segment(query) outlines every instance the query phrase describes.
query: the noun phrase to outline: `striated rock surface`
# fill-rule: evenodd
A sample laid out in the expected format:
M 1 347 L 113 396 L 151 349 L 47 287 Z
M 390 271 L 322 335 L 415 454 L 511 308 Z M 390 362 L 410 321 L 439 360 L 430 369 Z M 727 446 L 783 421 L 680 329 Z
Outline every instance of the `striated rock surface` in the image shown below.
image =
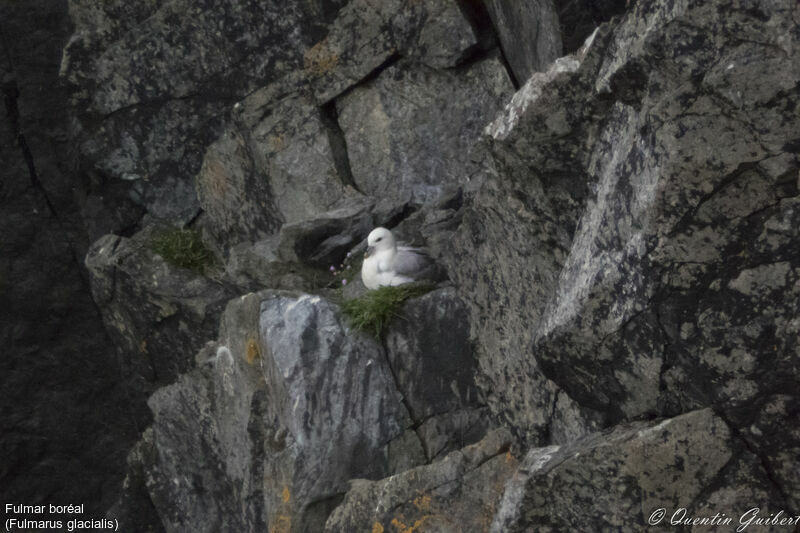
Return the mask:
M 741 42 L 742 22 L 753 14 L 710 4 L 641 2 L 614 27 L 602 27 L 576 55 L 559 59 L 548 72 L 534 75 L 487 131 L 491 136 L 487 149 L 492 156 L 453 245 L 451 275 L 468 296 L 482 364 L 495 392 L 489 403 L 534 442 L 550 429 L 546 414 L 555 402 L 554 388 L 540 386 L 548 379 L 579 405 L 582 412 L 601 413 L 604 424 L 644 416 L 671 415 L 710 405 L 725 412 L 752 403 L 796 381 L 794 335 L 795 297 L 776 298 L 773 289 L 793 295 L 797 234 L 769 237 L 772 227 L 785 223 L 797 194 L 796 113 L 798 70 L 795 64 L 775 68 L 769 87 L 760 84 L 768 64 L 784 61 L 797 44 L 796 5 L 776 4 L 749 23 L 747 33 L 762 35 L 771 46 Z M 734 77 L 750 88 L 748 92 L 730 93 Z M 503 267 L 485 275 L 483 264 L 495 258 Z M 510 388 L 508 376 L 526 376 Z M 771 378 L 763 379 L 765 369 L 775 370 Z
M 434 440 L 432 431 L 420 432 L 407 407 L 430 399 L 432 392 L 405 387 L 393 370 L 396 363 L 375 340 L 348 331 L 335 305 L 317 296 L 265 291 L 232 300 L 222 317 L 219 341 L 208 345 L 197 355 L 198 368 L 153 395 L 149 403 L 153 413 L 152 435 L 140 445 L 152 451 L 131 457 L 134 467 L 127 481 L 135 504 L 145 507 L 150 500 L 168 532 L 198 527 L 204 531 L 233 530 L 258 526 L 283 531 L 318 531 L 347 488 L 348 480 L 356 478 L 379 479 L 427 462 L 426 449 L 436 444 L 441 452 L 450 443 Z M 429 295 L 424 316 L 434 332 L 450 326 L 441 310 L 456 304 L 447 292 Z M 447 435 L 462 433 L 465 441 L 481 439 L 480 420 L 464 416 L 448 421 Z M 457 408 L 476 408 L 476 401 L 464 400 L 456 389 L 435 391 L 444 408 L 438 415 L 457 412 Z M 408 352 L 406 363 L 424 370 L 426 352 Z M 454 346 L 465 346 L 466 339 L 453 332 Z M 474 390 L 474 384 L 461 378 L 462 391 Z M 121 500 L 119 509 L 130 508 Z
M 553 0 L 535 0 L 524 2 L 519 2 L 512 0 L 487 0 L 486 7 L 496 30 L 506 58 L 513 72 L 515 79 L 523 85 L 533 73 L 545 71 L 553 61 L 562 55 L 562 42 L 559 27 L 559 18 Z

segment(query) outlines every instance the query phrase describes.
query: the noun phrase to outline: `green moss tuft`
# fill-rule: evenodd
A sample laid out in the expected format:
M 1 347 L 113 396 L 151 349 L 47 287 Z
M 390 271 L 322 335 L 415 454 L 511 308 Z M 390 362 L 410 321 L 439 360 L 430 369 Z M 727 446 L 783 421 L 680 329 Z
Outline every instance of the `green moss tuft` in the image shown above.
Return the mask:
M 199 232 L 193 229 L 171 228 L 155 234 L 151 241 L 151 249 L 157 254 L 163 257 L 165 261 L 173 265 L 187 269 L 200 274 L 205 274 L 215 263 L 215 258 L 212 251 L 205 245 Z
M 429 284 L 411 284 L 392 287 L 382 287 L 376 290 L 370 291 L 360 298 L 346 301 L 342 303 L 342 310 L 354 328 L 370 334 L 379 339 L 393 318 L 399 316 L 399 309 L 406 300 L 423 295 L 435 288 Z

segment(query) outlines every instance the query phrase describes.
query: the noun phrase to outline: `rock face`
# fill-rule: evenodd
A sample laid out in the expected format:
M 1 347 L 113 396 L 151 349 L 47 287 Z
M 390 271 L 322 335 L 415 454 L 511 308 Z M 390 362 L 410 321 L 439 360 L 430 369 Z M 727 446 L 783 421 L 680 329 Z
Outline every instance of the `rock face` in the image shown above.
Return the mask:
M 501 45 L 516 79 L 522 83 L 528 80 L 533 73 L 546 70 L 553 61 L 562 55 L 561 33 L 559 29 L 559 21 L 555 6 L 551 0 L 536 0 L 525 2 L 516 2 L 512 0 L 489 0 L 486 4 L 493 23 L 498 32 Z
M 188 270 L 171 266 L 150 250 L 150 236 L 145 232 L 132 239 L 110 235 L 96 241 L 87 253 L 86 264 L 90 274 L 94 299 L 104 310 L 103 317 L 107 330 L 111 333 L 127 367 L 125 372 L 131 379 L 137 392 L 149 395 L 155 387 L 171 383 L 181 374 L 191 369 L 194 361 L 194 353 L 208 341 L 216 337 L 219 316 L 226 303 L 233 295 L 229 288 Z
M 693 1 L 319 0 L 286 2 L 153 0 L 135 3 L 74 0 L 47 5 L 61 22 L 71 19 L 75 34 L 28 40 L 20 9 L 0 5 L 12 21 L 13 53 L 30 71 L 1 66 L 9 123 L 0 132 L 11 175 L 4 179 L 0 291 L 14 307 L 4 313 L 2 331 L 14 350 L 2 362 L 4 392 L 15 404 L 3 410 L 3 493 L 8 501 L 93 497 L 127 531 L 399 531 L 634 531 L 699 527 L 721 512 L 737 525 L 754 506 L 763 517 L 800 513 L 798 397 L 800 270 L 800 7 L 794 2 Z M 374 226 L 385 226 L 411 245 L 428 245 L 448 280 L 403 304 L 379 340 L 353 330 L 340 302 L 364 293 L 356 278 L 366 235 Z M 151 251 L 155 232 L 174 226 L 191 229 L 217 259 L 199 275 L 179 268 L 180 258 Z M 95 440 L 66 467 L 49 457 L 81 446 L 73 433 L 54 446 L 60 402 L 74 405 Z M 99 445 L 110 449 L 82 490 L 26 483 L 56 469 L 73 475 Z M 68 86 L 27 101 L 38 75 L 32 59 L 38 41 L 46 42 L 50 82 L 62 47 L 61 78 Z M 141 425 L 134 431 L 123 421 L 102 430 L 124 405 Z M 65 382 L 86 373 L 92 394 L 54 378 L 63 367 Z M 24 408 L 27 388 L 43 406 Z M 26 125 L 40 123 L 42 134 L 27 134 Z M 49 145 L 55 156 L 32 158 Z M 126 481 L 118 484 L 129 448 Z M 44 393 L 33 377 L 42 368 Z M 106 400 L 111 407 L 83 414 Z
M 326 103 L 401 56 L 410 56 L 418 62 L 437 69 L 452 67 L 463 61 L 480 42 L 470 22 L 463 14 L 455 0 L 424 0 L 420 2 L 353 0 L 342 9 L 325 37 L 306 52 L 304 60 L 305 68 L 310 77 L 315 96 L 320 103 Z
M 451 288 L 430 293 L 405 305 L 401 315 L 405 318 L 391 327 L 387 333 L 385 343 L 389 365 L 429 460 L 473 442 L 481 438 L 490 424 L 484 400 L 475 383 L 477 364 L 470 344 L 466 308 Z
M 455 241 L 452 274 L 471 297 L 475 335 L 484 342 L 482 362 L 498 394 L 493 404 L 536 442 L 547 428 L 547 420 L 519 407 L 533 403 L 546 411 L 555 394 L 525 377 L 518 387 L 507 387 L 509 374 L 546 376 L 585 409 L 604 415 L 605 423 L 644 416 L 671 415 L 710 405 L 727 413 L 782 390 L 797 349 L 784 341 L 794 337 L 795 297 L 775 299 L 774 290 L 793 295 L 796 235 L 772 234 L 771 228 L 785 224 L 797 195 L 796 114 L 798 72 L 796 66 L 776 70 L 768 88 L 760 85 L 766 66 L 785 57 L 796 43 L 789 4 L 776 5 L 747 31 L 767 34 L 775 49 L 739 43 L 739 27 L 746 14 L 736 11 L 724 18 L 710 5 L 639 3 L 615 28 L 602 28 L 580 53 L 557 61 L 547 73 L 535 74 L 488 130 L 493 160 Z M 683 21 L 704 21 L 715 40 L 679 46 L 697 36 Z M 482 262 L 496 256 L 505 266 L 492 276 L 481 276 Z M 733 94 L 729 87 L 735 78 L 762 90 Z M 764 364 L 777 372 L 773 379 L 762 380 Z
M 381 481 L 354 480 L 342 503 L 332 514 L 325 525 L 325 532 L 366 531 L 426 531 L 449 532 L 486 530 L 494 516 L 506 481 L 519 463 L 507 450 L 512 440 L 506 431 L 494 431 L 480 442 L 450 454 L 436 464 L 418 467 Z
M 127 483 L 141 486 L 137 502 L 152 501 L 168 532 L 193 527 L 213 531 L 261 527 L 283 531 L 318 531 L 347 488 L 347 481 L 354 478 L 379 479 L 427 462 L 425 449 L 437 444 L 440 452 L 450 443 L 437 441 L 435 431 L 419 431 L 407 408 L 437 398 L 443 407 L 437 418 L 476 406 L 478 401 L 459 395 L 458 387 L 441 391 L 432 386 L 419 391 L 396 377 L 397 354 L 393 358 L 374 340 L 348 331 L 336 307 L 320 297 L 267 291 L 232 300 L 222 318 L 219 340 L 206 346 L 198 355 L 199 368 L 181 377 L 177 382 L 156 392 L 149 401 L 154 417 L 151 437 L 141 445 L 153 451 L 132 456 L 135 467 Z M 450 292 L 439 292 L 421 301 L 420 320 L 425 319 L 435 333 L 451 325 L 441 311 L 457 304 Z M 480 412 L 474 416 L 452 417 L 440 423 L 449 434 L 465 436 L 459 445 L 482 438 Z M 462 377 L 454 377 L 464 395 L 477 394 L 472 374 L 462 370 Z M 466 330 L 452 332 L 453 345 L 447 355 L 470 356 L 457 350 L 466 345 Z M 405 353 L 406 364 L 427 365 L 425 350 Z M 459 371 L 455 369 L 440 374 L 446 379 Z
M 70 167 L 71 140 L 65 134 L 69 120 L 64 91 L 58 87 L 58 67 L 62 47 L 70 35 L 66 1 L 35 0 L 30 2 L 0 2 L 0 89 L 3 95 L 0 111 L 0 327 L 3 348 L 0 363 L 0 500 L 31 505 L 61 502 L 84 503 L 86 512 L 100 516 L 116 497 L 125 470 L 124 457 L 137 438 L 136 424 L 146 421 L 143 405 L 133 406 L 128 402 L 125 387 L 119 384 L 121 368 L 103 328 L 102 319 L 90 295 L 81 262 L 90 237 L 81 220 L 82 205 L 73 194 L 76 183 Z
M 727 425 L 708 408 L 658 423 L 638 423 L 620 426 L 610 433 L 590 435 L 565 447 L 555 446 L 531 449 L 522 461 L 518 472 L 508 484 L 501 507 L 491 527 L 492 532 L 588 530 L 638 531 L 645 524 L 682 525 L 682 517 L 712 517 L 723 510 L 739 510 L 742 515 L 756 502 L 768 502 L 778 508 L 785 503 L 755 455 L 733 436 Z M 733 524 L 740 526 L 740 516 L 728 516 Z M 570 513 L 559 512 L 569 507 Z
M 303 50 L 319 37 L 325 23 L 341 4 L 335 1 L 301 2 L 285 5 L 280 2 L 236 1 L 196 3 L 177 0 L 144 2 L 132 8 L 123 2 L 97 2 L 93 0 L 72 0 L 69 9 L 77 27 L 65 49 L 61 67 L 62 75 L 72 86 L 80 131 L 72 133 L 83 139 L 81 153 L 85 158 L 84 171 L 99 174 L 107 182 L 128 184 L 116 199 L 105 198 L 106 205 L 130 198 L 153 216 L 184 222 L 191 220 L 200 208 L 193 184 L 207 146 L 222 133 L 224 119 L 235 102 L 274 79 L 279 79 L 302 66 Z
M 400 63 L 391 66 L 372 82 L 355 88 L 337 101 L 338 114 L 350 156 L 353 179 L 359 190 L 373 197 L 388 197 L 398 201 L 411 200 L 421 203 L 437 199 L 445 186 L 464 185 L 467 172 L 466 163 L 459 155 L 469 151 L 485 123 L 485 117 L 492 116 L 511 94 L 512 86 L 507 74 L 498 60 L 490 58 L 462 68 L 457 73 L 433 70 L 427 66 L 413 67 Z M 401 99 L 396 95 L 409 95 Z

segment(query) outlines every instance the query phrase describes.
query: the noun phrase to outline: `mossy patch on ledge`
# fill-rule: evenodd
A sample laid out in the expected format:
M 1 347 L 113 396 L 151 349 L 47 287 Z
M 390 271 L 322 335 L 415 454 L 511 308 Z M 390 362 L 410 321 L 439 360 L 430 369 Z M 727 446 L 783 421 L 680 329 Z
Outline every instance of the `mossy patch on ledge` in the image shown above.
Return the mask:
M 198 230 L 179 228 L 175 227 L 158 232 L 151 239 L 151 249 L 169 263 L 176 266 L 190 270 L 199 274 L 206 274 L 215 263 L 214 253 L 205 245 Z
M 354 328 L 370 334 L 379 339 L 392 319 L 400 316 L 399 309 L 406 300 L 424 295 L 434 289 L 434 285 L 427 283 L 415 283 L 411 284 L 389 287 L 382 287 L 376 290 L 369 291 L 363 296 L 355 299 L 344 301 L 341 306 L 344 314 Z

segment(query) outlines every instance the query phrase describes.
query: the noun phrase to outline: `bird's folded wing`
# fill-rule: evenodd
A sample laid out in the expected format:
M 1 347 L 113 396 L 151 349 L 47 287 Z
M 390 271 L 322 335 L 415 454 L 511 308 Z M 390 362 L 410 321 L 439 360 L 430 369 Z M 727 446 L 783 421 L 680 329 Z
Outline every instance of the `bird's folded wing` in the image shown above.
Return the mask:
M 392 266 L 392 269 L 396 275 L 407 276 L 417 279 L 421 275 L 433 264 L 433 260 L 424 249 L 407 247 L 399 247 Z

